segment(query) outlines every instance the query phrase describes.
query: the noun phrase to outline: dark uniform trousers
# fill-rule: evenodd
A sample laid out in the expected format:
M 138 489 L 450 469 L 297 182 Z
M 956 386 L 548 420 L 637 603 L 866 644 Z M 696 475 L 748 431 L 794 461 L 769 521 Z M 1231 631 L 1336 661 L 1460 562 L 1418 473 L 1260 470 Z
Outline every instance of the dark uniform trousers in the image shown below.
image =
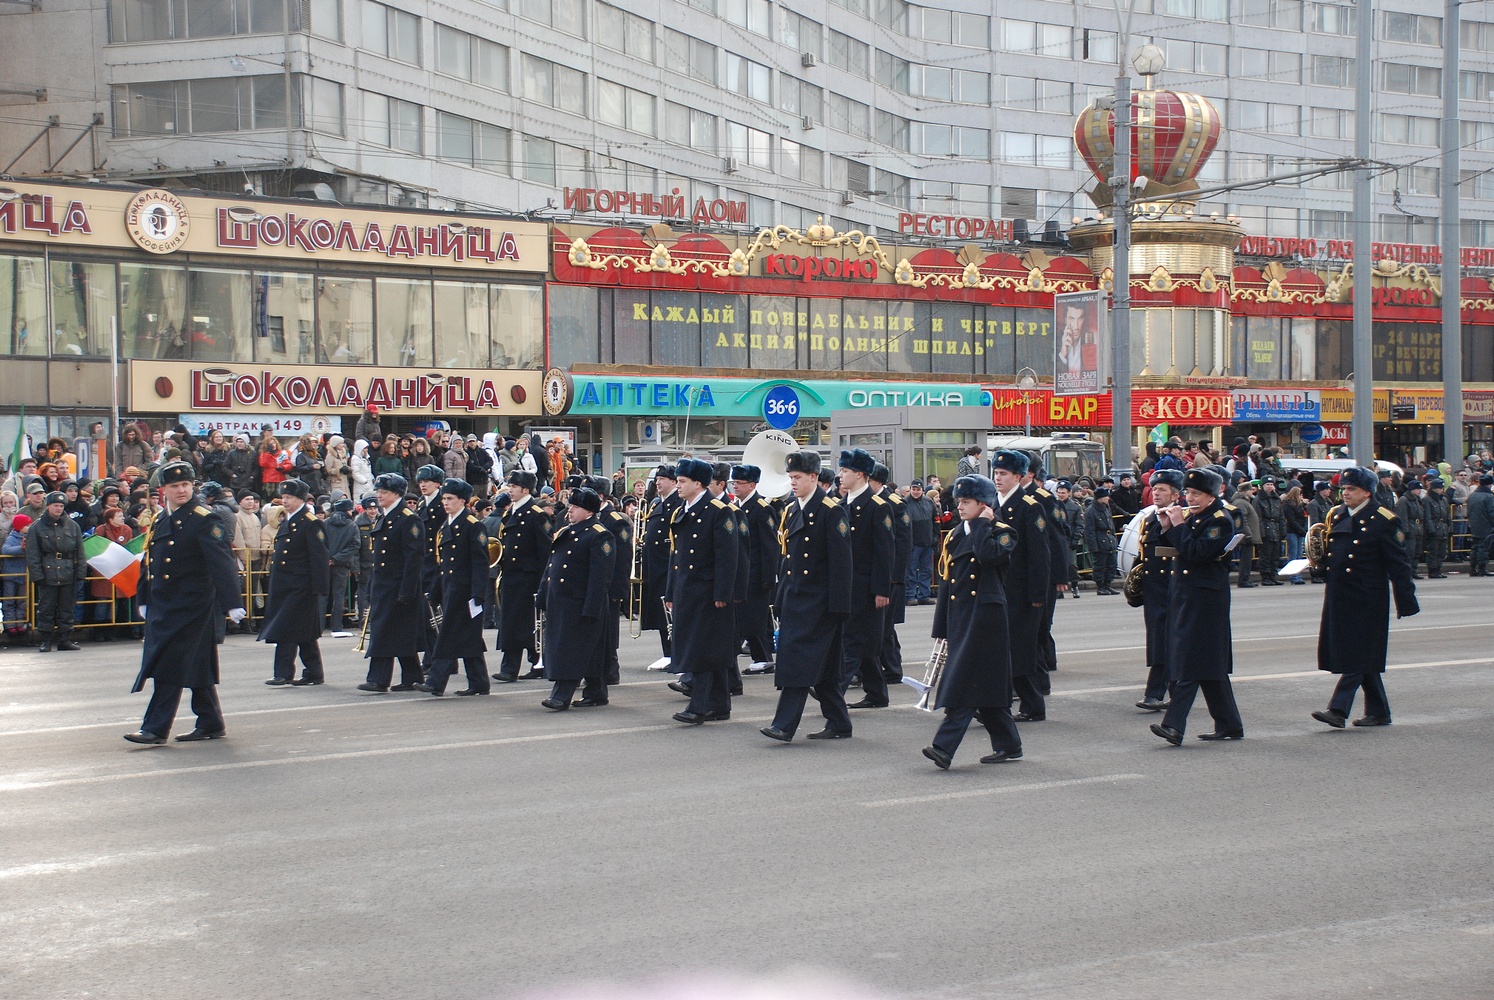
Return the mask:
M 1356 693 L 1362 688 L 1364 692 L 1365 716 L 1373 718 L 1389 718 L 1391 714 L 1383 681 L 1383 674 L 1378 672 L 1348 673 L 1340 675 L 1329 703 L 1329 708 L 1346 716 L 1350 713 Z
M 1172 691 L 1173 685 L 1167 667 L 1163 664 L 1153 664 L 1149 668 L 1145 686 L 1144 699 L 1151 701 L 1167 701 Z
M 1198 692 L 1202 690 L 1208 709 L 1215 723 L 1215 732 L 1236 732 L 1243 729 L 1243 723 L 1234 697 L 1229 679 L 1225 677 L 1221 679 L 1205 680 L 1179 680 L 1175 682 L 1169 706 L 1161 724 L 1180 733 L 1185 731 L 1187 717 Z
M 936 748 L 951 756 L 955 754 L 972 720 L 978 720 L 988 732 L 993 750 L 998 751 L 1021 747 L 1021 739 L 1015 722 L 1009 708 L 1001 707 L 976 708 L 964 707 L 946 707 L 944 719 L 937 730 L 933 743 Z
M 180 686 L 156 683 L 142 723 L 142 730 L 155 734 L 166 734 L 170 732 L 174 723 L 184 688 Z M 214 686 L 191 687 L 191 709 L 196 716 L 196 728 L 205 732 L 222 732 L 226 728 L 220 704 Z
M 460 657 L 467 679 L 469 690 L 485 693 L 490 691 L 491 685 L 483 653 Z M 444 693 L 448 680 L 455 672 L 458 658 L 438 658 L 432 657 L 427 682 L 434 692 Z M 459 608 L 460 613 L 466 613 L 467 608 Z
M 1019 711 L 1035 719 L 1044 719 L 1046 714 L 1045 692 L 1042 688 L 1050 684 L 1045 670 L 1037 675 L 1017 675 L 1012 678 L 1012 687 L 1019 703 Z
M 772 727 L 791 734 L 795 733 L 801 722 L 808 698 L 812 695 L 816 698 L 826 721 L 826 729 L 839 733 L 848 733 L 852 731 L 852 724 L 844 697 L 837 682 L 831 682 L 812 687 L 785 687 L 780 692 L 779 700 Z
M 44 640 L 60 637 L 65 641 L 71 637 L 75 622 L 75 584 L 70 583 L 58 586 L 36 584 L 37 603 L 36 608 L 36 630 L 38 637 Z
M 370 657 L 370 663 L 367 682 L 384 687 L 390 686 L 392 682 L 394 657 Z M 401 685 L 410 685 L 422 682 L 423 674 L 418 653 L 398 657 L 401 670 Z
M 303 643 L 282 642 L 275 644 L 274 663 L 273 670 L 274 676 L 287 681 L 293 679 L 295 672 L 295 664 L 298 654 L 303 666 L 303 678 L 312 681 L 323 681 L 325 677 L 323 663 L 317 640 Z

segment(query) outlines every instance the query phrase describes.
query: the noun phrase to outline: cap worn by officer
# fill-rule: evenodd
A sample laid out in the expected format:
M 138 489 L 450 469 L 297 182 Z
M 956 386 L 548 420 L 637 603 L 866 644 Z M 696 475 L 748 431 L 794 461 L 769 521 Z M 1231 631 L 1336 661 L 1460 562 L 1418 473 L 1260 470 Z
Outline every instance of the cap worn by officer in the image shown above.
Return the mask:
M 611 482 L 606 477 L 596 476 L 587 476 L 585 484 L 591 489 L 598 493 L 599 496 L 606 497 L 610 495 L 611 489 Z
M 1064 490 L 1072 491 L 1072 484 L 1067 479 L 1060 479 L 1055 485 L 1055 490 L 1061 489 Z
M 890 480 L 891 476 L 889 468 L 884 464 L 880 462 L 876 462 L 869 477 L 872 481 L 885 486 Z
M 304 501 L 308 499 L 310 495 L 310 489 L 305 483 L 297 479 L 288 479 L 281 484 L 280 491 L 282 496 L 288 494 L 299 498 Z
M 600 495 L 589 487 L 582 486 L 574 489 L 570 496 L 570 502 L 572 506 L 577 506 L 594 514 L 600 511 L 602 502 Z
M 440 492 L 444 495 L 454 495 L 465 504 L 470 499 L 473 492 L 472 486 L 464 480 L 452 478 L 445 480 L 442 484 Z
M 1340 484 L 1344 487 L 1355 487 L 1370 492 L 1374 492 L 1378 484 L 1378 480 L 1375 474 L 1365 467 L 1352 467 L 1340 473 Z M 1388 471 L 1381 474 L 1389 476 Z
M 816 475 L 820 483 L 828 488 L 834 486 L 836 482 L 836 475 L 834 471 L 826 467 L 821 467 Z
M 1154 488 L 1159 485 L 1166 485 L 1177 491 L 1183 490 L 1185 477 L 1181 470 L 1171 469 L 1153 470 L 1149 484 Z
M 909 484 L 909 489 L 924 489 L 924 484 L 922 480 L 914 479 Z
M 396 493 L 402 496 L 408 492 L 409 484 L 403 476 L 395 473 L 384 473 L 376 477 L 374 481 L 374 489 L 378 491 L 386 491 Z
M 377 507 L 377 500 L 376 496 L 370 495 L 364 497 L 359 501 L 359 505 L 362 509 L 367 510 Z
M 46 494 L 45 499 L 45 505 L 50 506 L 56 504 L 67 504 L 67 499 L 65 494 L 59 491 L 53 491 Z
M 564 488 L 573 490 L 580 488 L 586 485 L 586 476 L 576 473 L 572 473 L 565 478 L 564 483 Z
M 842 450 L 840 454 L 838 464 L 840 468 L 846 468 L 870 478 L 875 468 L 875 459 L 862 448 L 853 448 L 846 450 Z
M 1386 469 L 1380 469 L 1378 472 L 1378 478 L 1389 479 L 1393 477 L 1393 471 Z
M 1430 489 L 1443 489 L 1446 485 L 1445 481 L 1439 477 L 1428 477 L 1426 480 L 1426 486 Z
M 671 481 L 676 481 L 676 472 L 674 466 L 668 465 L 661 465 L 655 470 L 654 479 L 665 479 Z
M 746 482 L 756 484 L 760 482 L 761 470 L 758 466 L 745 464 L 731 466 L 731 479 L 738 482 Z
M 351 513 L 355 508 L 353 501 L 347 498 L 343 498 L 336 501 L 332 504 L 332 511 L 342 513 Z
M 675 470 L 677 479 L 689 479 L 698 483 L 703 486 L 710 486 L 714 473 L 711 464 L 698 459 L 684 458 L 678 463 Z
M 790 473 L 797 472 L 805 474 L 818 476 L 821 471 L 822 459 L 818 451 L 808 450 L 801 450 L 787 455 L 785 460 L 786 472 Z
M 184 461 L 177 461 L 168 463 L 157 470 L 160 485 L 164 486 L 180 482 L 194 482 L 196 478 L 195 470 L 190 464 Z
M 1494 485 L 1494 474 L 1489 474 L 1487 473 L 1480 476 L 1478 482 L 1479 486 L 1487 486 Z
M 433 464 L 428 464 L 418 467 L 416 474 L 416 482 L 427 481 L 439 484 L 445 481 L 445 472 L 441 467 Z
M 1103 486 L 1093 491 L 1093 496 L 1096 500 L 1104 498 L 1109 498 L 1111 495 L 1111 491 Z
M 1315 492 L 1320 492 L 1332 489 L 1330 482 L 1324 481 L 1315 481 L 1313 484 L 1313 488 Z
M 993 481 L 983 476 L 968 475 L 957 478 L 953 486 L 953 496 L 956 501 L 964 499 L 972 499 L 986 506 L 995 507 L 997 500 L 997 491 Z
M 1193 469 L 1184 474 L 1183 488 L 1192 489 L 1207 493 L 1215 497 L 1219 496 L 1223 486 L 1223 479 L 1219 474 L 1207 469 Z
M 1008 472 L 1018 476 L 1026 475 L 1029 464 L 1028 456 L 1021 452 L 1003 449 L 996 452 L 992 459 L 992 466 L 993 472 L 998 470 Z
M 511 471 L 507 478 L 507 484 L 514 486 L 518 486 L 533 492 L 537 484 L 536 474 L 520 469 Z
M 717 482 L 726 483 L 731 477 L 731 464 L 722 462 L 712 464 L 712 470 L 713 482 Z

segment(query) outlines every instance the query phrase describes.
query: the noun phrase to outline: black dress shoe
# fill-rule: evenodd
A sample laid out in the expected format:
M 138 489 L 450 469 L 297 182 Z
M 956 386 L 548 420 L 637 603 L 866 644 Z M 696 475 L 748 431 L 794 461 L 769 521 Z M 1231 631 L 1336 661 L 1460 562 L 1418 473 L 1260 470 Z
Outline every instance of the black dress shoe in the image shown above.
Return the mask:
M 265 681 L 264 683 L 268 686 L 287 686 L 292 683 L 290 680 L 282 678 L 276 677 Z
M 375 684 L 368 682 L 357 685 L 357 690 L 375 693 L 386 693 L 390 690 L 387 686 Z
M 571 706 L 570 702 L 561 701 L 551 698 L 547 698 L 541 701 L 542 706 L 552 711 L 561 711 L 568 710 Z
M 1344 713 L 1331 709 L 1324 711 L 1315 711 L 1311 713 L 1313 718 L 1330 726 L 1337 729 L 1341 729 L 1345 728 L 1347 717 Z
M 393 692 L 407 692 L 416 690 L 416 684 L 412 683 L 403 683 L 392 686 L 389 690 Z
M 981 757 L 980 760 L 983 763 L 996 763 L 1013 760 L 1020 760 L 1023 756 L 1023 752 L 1021 749 L 1011 750 L 997 751 Z
M 543 679 L 544 674 L 542 670 L 532 668 L 527 672 L 519 677 L 520 680 Z
M 741 696 L 745 693 L 742 687 L 738 687 L 730 689 L 729 694 L 732 696 Z
M 1228 731 L 1216 731 L 1198 734 L 1198 739 L 1205 741 L 1212 741 L 1235 740 L 1244 738 L 1244 733 L 1243 729 Z
M 160 745 L 166 743 L 166 738 L 147 731 L 142 730 L 134 733 L 124 734 L 123 738 L 133 743 L 148 745 Z
M 311 679 L 303 676 L 290 682 L 293 686 L 314 686 L 324 684 L 324 679 Z
M 591 698 L 582 698 L 572 703 L 572 707 L 581 708 L 600 707 L 609 704 L 609 700 L 606 699 L 598 700 Z
M 38 645 L 38 652 L 45 653 L 50 653 L 53 649 L 53 644 L 49 641 L 44 641 Z
M 490 691 L 484 690 L 476 690 L 468 688 L 455 692 L 456 696 L 460 697 L 465 696 L 475 696 L 488 695 Z
M 65 640 L 58 643 L 56 647 L 58 651 L 76 651 L 80 650 L 79 644 L 70 640 Z
M 1014 721 L 1020 721 L 1024 722 L 1033 721 L 1045 721 L 1046 714 L 1038 716 L 1029 714 L 1024 712 L 1019 712 L 1013 715 Z
M 1241 589 L 1250 589 L 1255 588 L 1259 586 L 1259 584 L 1253 583 L 1242 583 L 1237 585 Z
M 806 738 L 814 740 L 830 740 L 851 738 L 853 732 L 847 731 L 838 731 L 827 728 L 818 732 L 808 734 Z
M 1155 712 L 1164 710 L 1167 706 L 1166 702 L 1154 699 L 1146 699 L 1135 703 L 1135 707 L 1148 711 Z
M 499 673 L 491 674 L 491 680 L 501 683 L 515 683 L 519 679 L 517 675 L 507 675 Z
M 785 743 L 792 742 L 793 735 L 775 727 L 766 727 L 759 730 L 761 734 L 773 740 Z
M 1150 728 L 1153 733 L 1175 746 L 1181 746 L 1183 739 L 1183 734 L 1176 730 L 1160 724 L 1152 724 Z
M 1353 725 L 1357 727 L 1370 727 L 1387 726 L 1392 724 L 1392 720 L 1390 716 L 1366 716 L 1353 720 Z
M 875 700 L 869 696 L 865 696 L 860 701 L 846 705 L 847 709 L 863 709 L 884 708 L 889 706 L 889 701 L 884 700 L 882 701 Z
M 438 691 L 429 685 L 424 683 L 419 683 L 412 686 L 413 690 L 421 691 L 437 697 L 444 696 L 444 691 Z
M 705 721 L 729 721 L 731 714 L 728 709 L 727 711 L 717 711 L 705 713 L 704 718 Z
M 952 763 L 952 756 L 932 745 L 924 747 L 921 753 L 942 770 L 948 770 Z
M 179 742 L 190 742 L 210 740 L 224 738 L 226 735 L 226 730 L 209 731 L 198 728 L 194 728 L 191 732 L 176 736 L 175 740 Z
M 688 711 L 676 713 L 671 717 L 676 721 L 690 725 L 702 725 L 706 720 L 706 715 Z
M 692 688 L 679 682 L 671 682 L 667 685 L 669 689 L 685 695 L 690 695 L 692 692 Z

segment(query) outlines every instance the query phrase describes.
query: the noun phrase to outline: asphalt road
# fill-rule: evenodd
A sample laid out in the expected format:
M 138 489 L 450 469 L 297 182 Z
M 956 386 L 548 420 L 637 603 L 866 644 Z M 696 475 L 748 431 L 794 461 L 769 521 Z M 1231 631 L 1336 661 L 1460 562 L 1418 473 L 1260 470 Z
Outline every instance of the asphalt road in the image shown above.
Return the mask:
M 985 734 L 973 730 L 950 772 L 939 772 L 919 754 L 937 724 L 902 687 L 891 709 L 858 714 L 852 741 L 777 745 L 758 735 L 776 700 L 770 679 L 750 678 L 731 721 L 688 730 L 669 721 L 683 702 L 643 667 L 658 654 L 653 636 L 624 644 L 624 681 L 607 709 L 546 713 L 536 681 L 502 688 L 489 698 L 363 695 L 353 640 L 324 640 L 330 683 L 318 688 L 266 688 L 271 651 L 245 637 L 228 640 L 222 690 L 230 738 L 210 743 L 134 749 L 119 737 L 137 727 L 146 696 L 126 693 L 139 663 L 134 644 L 87 645 L 81 653 L 0 652 L 0 997 L 444 998 L 597 996 L 682 997 L 1154 998 L 1159 996 L 1472 998 L 1494 996 L 1494 664 L 1490 581 L 1459 578 L 1420 584 L 1424 614 L 1394 625 L 1388 685 L 1396 723 L 1387 729 L 1331 731 L 1308 716 L 1326 703 L 1332 680 L 1314 669 L 1320 587 L 1235 591 L 1236 688 L 1248 738 L 1219 746 L 1192 739 L 1210 726 L 1200 698 L 1184 748 L 1171 748 L 1147 731 L 1153 717 L 1133 709 L 1143 675 L 1141 614 L 1112 597 L 1064 601 L 1057 617 L 1060 662 L 1047 722 L 1024 726 L 1025 760 L 981 766 Z M 919 607 L 902 630 L 910 672 L 921 672 L 932 608 Z

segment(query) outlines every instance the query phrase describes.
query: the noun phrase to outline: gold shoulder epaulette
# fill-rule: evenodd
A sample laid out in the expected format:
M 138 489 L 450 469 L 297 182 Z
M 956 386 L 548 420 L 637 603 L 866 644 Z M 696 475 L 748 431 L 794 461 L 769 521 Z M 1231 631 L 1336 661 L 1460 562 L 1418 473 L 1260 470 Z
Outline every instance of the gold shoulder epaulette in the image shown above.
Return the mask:
M 1040 487 L 1036 489 L 1037 494 L 1044 497 L 1050 497 L 1052 494 L 1044 488 Z
M 1217 510 L 1214 516 L 1217 518 L 1230 519 L 1230 515 L 1224 510 Z
M 606 533 L 607 529 L 602 525 L 598 523 L 593 522 L 592 527 L 595 531 Z
M 1023 498 L 1028 505 L 1039 505 L 1039 502 L 1031 494 L 1024 494 Z
M 212 512 L 208 507 L 201 505 L 194 505 L 193 512 L 202 516 L 210 516 Z
M 899 506 L 905 502 L 901 496 L 895 493 L 892 493 L 887 496 L 888 501 Z
M 1237 507 L 1227 501 L 1222 503 L 1223 508 L 1226 510 L 1233 511 L 1238 509 Z
M 710 502 L 716 507 L 722 509 L 726 509 L 729 505 L 722 501 L 720 498 L 712 497 Z
M 1382 506 L 1377 509 L 1380 515 L 1388 519 L 1395 519 L 1397 515 L 1393 511 L 1388 508 Z
M 838 506 L 838 500 L 835 498 L 827 495 L 823 498 L 822 502 L 824 506 L 832 508 Z
M 878 495 L 874 495 L 871 499 L 875 504 L 880 505 L 886 505 L 887 501 Z

